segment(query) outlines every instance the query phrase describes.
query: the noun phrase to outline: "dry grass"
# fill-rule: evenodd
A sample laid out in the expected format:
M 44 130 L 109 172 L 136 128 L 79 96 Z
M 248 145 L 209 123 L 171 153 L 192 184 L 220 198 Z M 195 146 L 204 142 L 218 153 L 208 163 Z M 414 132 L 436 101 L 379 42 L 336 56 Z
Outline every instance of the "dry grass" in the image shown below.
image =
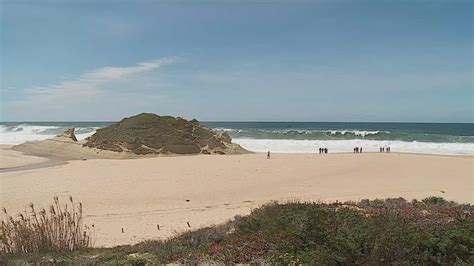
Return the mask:
M 75 204 L 71 196 L 69 197 L 70 205 L 67 203 L 61 204 L 57 196 L 54 196 L 54 203 L 48 209 L 36 210 L 33 204 L 30 204 L 30 212 L 20 213 L 15 217 L 10 215 L 4 207 L 4 217 L 0 226 L 0 252 L 3 254 L 26 253 L 52 251 L 71 251 L 91 247 L 92 245 L 90 234 L 94 226 L 90 228 L 83 224 L 82 207 L 82 203 Z

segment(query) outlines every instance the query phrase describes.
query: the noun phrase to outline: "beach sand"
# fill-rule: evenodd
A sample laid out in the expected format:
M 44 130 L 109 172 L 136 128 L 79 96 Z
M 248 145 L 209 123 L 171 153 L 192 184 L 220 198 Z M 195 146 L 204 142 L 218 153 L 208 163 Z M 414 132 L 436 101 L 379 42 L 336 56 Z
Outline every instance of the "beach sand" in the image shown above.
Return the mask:
M 47 161 L 49 159 L 45 158 L 36 156 L 31 156 L 23 154 L 22 152 L 11 149 L 12 145 L 0 145 L 0 169 L 5 168 L 19 167 L 22 166 L 26 165 L 39 163 Z
M 111 246 L 134 243 L 147 239 L 165 238 L 184 231 L 227 221 L 237 215 L 246 215 L 254 208 L 269 202 L 294 200 L 327 202 L 395 197 L 403 197 L 409 200 L 415 198 L 420 199 L 432 195 L 464 203 L 474 203 L 473 187 L 474 169 L 474 157 L 421 155 L 392 153 L 388 154 L 371 153 L 351 154 L 274 154 L 268 161 L 265 154 L 228 155 L 224 156 L 209 155 L 164 157 L 122 160 L 104 159 L 78 160 L 51 167 L 24 171 L 0 173 L 0 193 L 1 207 L 6 207 L 10 214 L 25 210 L 31 201 L 38 207 L 46 207 L 53 202 L 53 196 L 57 194 L 62 202 L 67 202 L 69 196 L 83 203 L 87 224 L 95 224 L 96 246 Z M 38 158 L 5 151 L 1 149 L 2 162 L 9 167 L 19 158 L 22 163 L 35 163 Z

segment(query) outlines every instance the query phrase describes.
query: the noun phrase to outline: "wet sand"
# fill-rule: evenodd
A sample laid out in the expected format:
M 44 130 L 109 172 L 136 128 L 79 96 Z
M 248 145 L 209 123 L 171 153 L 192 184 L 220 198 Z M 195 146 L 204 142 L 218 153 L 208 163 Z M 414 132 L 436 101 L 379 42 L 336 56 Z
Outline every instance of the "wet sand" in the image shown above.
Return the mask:
M 421 155 L 392 153 L 388 154 L 370 153 L 352 154 L 274 154 L 268 161 L 265 154 L 255 154 L 220 156 L 201 155 L 120 160 L 104 159 L 80 160 L 46 168 L 0 173 L 0 204 L 12 213 L 24 210 L 30 202 L 46 207 L 53 201 L 53 196 L 57 195 L 65 202 L 69 196 L 83 203 L 87 223 L 96 225 L 96 246 L 107 246 L 132 243 L 147 239 L 170 237 L 178 232 L 224 222 L 236 215 L 247 215 L 252 209 L 271 201 L 301 200 L 306 201 L 338 201 L 396 197 L 403 197 L 409 200 L 434 195 L 464 203 L 473 203 L 474 157 Z M 22 161 L 27 165 L 32 158 L 25 156 Z M 8 156 L 2 150 L 2 157 Z

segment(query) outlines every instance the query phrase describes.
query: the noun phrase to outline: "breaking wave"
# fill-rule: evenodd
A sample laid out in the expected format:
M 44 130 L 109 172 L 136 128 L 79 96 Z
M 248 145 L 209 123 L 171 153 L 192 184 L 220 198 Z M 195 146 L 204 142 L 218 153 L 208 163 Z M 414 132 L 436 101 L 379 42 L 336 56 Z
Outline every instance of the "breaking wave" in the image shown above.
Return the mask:
M 378 151 L 380 147 L 391 147 L 392 152 L 404 152 L 434 154 L 474 154 L 474 133 L 472 125 L 430 125 L 436 129 L 425 130 L 426 125 L 410 125 L 409 130 L 397 124 L 378 124 L 367 126 L 355 124 L 322 128 L 316 128 L 321 124 L 311 124 L 306 128 L 285 128 L 289 126 L 299 125 L 296 123 L 280 123 L 272 124 L 272 128 L 268 128 L 268 125 L 256 122 L 248 127 L 244 126 L 239 123 L 227 122 L 225 126 L 219 125 L 209 126 L 215 130 L 228 133 L 235 142 L 252 151 L 263 152 L 270 150 L 274 152 L 289 153 L 316 153 L 320 147 L 326 147 L 332 152 L 352 152 L 354 147 L 363 147 L 363 151 Z M 111 124 L 111 122 L 26 122 L 22 123 L 0 123 L 0 144 L 20 144 L 28 141 L 45 140 L 63 132 L 68 128 L 75 127 L 77 139 L 81 140 L 91 136 L 98 129 Z
M 5 125 L 0 125 L 0 144 L 20 144 L 29 141 L 45 140 L 46 139 L 51 138 L 65 131 L 69 127 L 61 126 L 46 126 L 38 125 L 21 124 L 9 126 Z M 77 127 L 75 133 L 76 131 L 76 137 L 80 140 L 84 139 L 92 135 L 100 127 Z
M 399 141 L 395 140 L 391 141 L 363 140 L 359 139 L 345 140 L 299 140 L 277 139 L 249 139 L 237 138 L 232 140 L 246 149 L 257 152 L 263 152 L 270 151 L 278 153 L 317 153 L 319 148 L 328 148 L 330 153 L 339 153 L 352 152 L 354 147 L 363 147 L 364 152 L 378 152 L 380 147 L 390 147 L 392 152 L 420 153 L 425 154 L 438 154 L 461 155 L 474 155 L 474 143 L 442 143 L 422 142 L 412 141 L 414 142 Z
M 410 142 L 416 141 L 423 142 L 429 142 L 440 143 L 444 142 L 449 143 L 455 142 L 464 143 L 474 143 L 474 136 L 469 136 L 442 134 L 437 134 L 421 132 L 390 131 L 368 130 L 344 129 L 287 129 L 272 129 L 250 128 L 239 129 L 225 128 L 214 128 L 218 131 L 225 132 L 235 138 L 250 139 L 278 139 L 301 140 L 349 140 L 354 139 L 377 140 L 381 141 L 386 140 L 396 140 Z

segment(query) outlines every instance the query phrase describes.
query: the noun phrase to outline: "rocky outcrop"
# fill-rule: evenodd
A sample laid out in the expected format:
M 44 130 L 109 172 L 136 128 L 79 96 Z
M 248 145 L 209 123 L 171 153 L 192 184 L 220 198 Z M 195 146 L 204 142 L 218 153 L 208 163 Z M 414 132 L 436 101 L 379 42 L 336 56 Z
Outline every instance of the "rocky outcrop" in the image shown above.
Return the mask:
M 247 153 L 247 151 L 238 145 L 233 143 L 231 137 L 225 133 L 217 133 L 201 124 L 195 119 L 189 121 L 179 117 L 164 116 L 148 113 L 143 113 L 138 115 L 126 118 L 107 127 L 98 130 L 95 134 L 88 138 L 83 145 L 86 147 L 117 152 L 128 152 L 139 155 L 160 154 L 230 154 Z
M 69 128 L 64 132 L 60 134 L 59 134 L 53 138 L 53 140 L 60 141 L 69 142 L 71 141 L 76 142 L 78 141 L 76 137 L 74 131 L 75 133 L 75 128 Z
M 52 158 L 62 160 L 98 159 L 102 158 L 113 159 L 124 159 L 139 158 L 139 155 L 122 152 L 115 152 L 108 150 L 93 149 L 91 148 L 83 147 L 84 140 L 78 141 L 74 133 L 74 128 L 70 128 L 63 133 L 59 134 L 53 138 L 40 141 L 33 141 L 22 143 L 11 148 L 13 149 L 31 155 Z

